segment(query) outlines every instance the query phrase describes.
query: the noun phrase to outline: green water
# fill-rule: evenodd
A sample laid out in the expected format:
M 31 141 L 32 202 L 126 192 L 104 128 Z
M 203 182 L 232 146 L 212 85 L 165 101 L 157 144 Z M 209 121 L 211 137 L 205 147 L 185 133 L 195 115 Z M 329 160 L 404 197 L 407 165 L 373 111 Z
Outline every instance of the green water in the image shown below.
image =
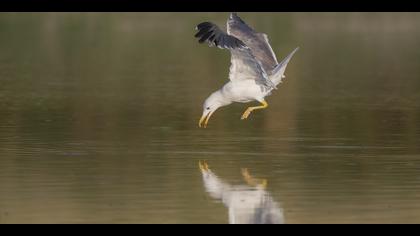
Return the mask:
M 256 111 L 245 121 L 240 120 L 241 114 L 250 104 L 234 104 L 219 110 L 214 114 L 207 129 L 197 128 L 204 99 L 227 81 L 230 58 L 229 52 L 196 43 L 194 26 L 203 21 L 212 21 L 224 27 L 228 13 L 0 13 L 0 223 L 229 223 L 229 205 L 208 193 L 197 162 L 205 159 L 219 179 L 233 188 L 246 184 L 241 175 L 241 168 L 247 168 L 252 175 L 268 181 L 264 195 L 269 196 L 276 211 L 282 214 L 284 223 L 420 223 L 420 13 L 244 13 L 239 15 L 259 31 L 267 33 L 279 61 L 296 47 L 301 47 L 287 68 L 285 82 L 268 99 L 269 109 Z

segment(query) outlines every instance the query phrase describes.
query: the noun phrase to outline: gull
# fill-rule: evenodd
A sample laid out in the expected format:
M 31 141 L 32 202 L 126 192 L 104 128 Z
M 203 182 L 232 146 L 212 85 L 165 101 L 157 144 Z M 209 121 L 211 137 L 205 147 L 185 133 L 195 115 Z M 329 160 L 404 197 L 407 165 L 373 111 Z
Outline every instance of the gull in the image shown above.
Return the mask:
M 259 106 L 248 107 L 243 114 L 241 119 L 247 119 L 253 110 L 264 109 L 268 107 L 265 97 L 271 95 L 271 92 L 282 82 L 287 64 L 295 53 L 299 48 L 294 49 L 284 60 L 279 63 L 270 45 L 266 34 L 257 32 L 249 26 L 235 13 L 231 13 L 227 21 L 227 33 L 220 29 L 216 24 L 209 22 L 204 22 L 197 25 L 195 37 L 199 39 L 199 43 L 207 42 L 210 47 L 215 46 L 219 48 L 229 50 L 231 54 L 231 63 L 229 75 L 229 82 L 225 84 L 222 88 L 212 93 L 205 101 L 203 105 L 203 112 L 199 122 L 199 127 L 207 127 L 208 122 L 213 113 L 219 108 L 230 104 L 234 102 L 243 103 L 247 103 L 253 101 L 257 101 L 262 104 Z

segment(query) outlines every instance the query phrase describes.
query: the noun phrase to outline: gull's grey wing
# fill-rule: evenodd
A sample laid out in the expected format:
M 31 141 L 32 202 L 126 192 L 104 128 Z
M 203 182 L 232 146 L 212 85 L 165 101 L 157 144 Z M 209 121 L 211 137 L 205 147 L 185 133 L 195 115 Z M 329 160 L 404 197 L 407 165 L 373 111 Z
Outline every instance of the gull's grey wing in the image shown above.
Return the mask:
M 258 84 L 270 88 L 276 88 L 272 81 L 268 77 L 268 76 L 260 62 L 255 57 L 250 49 L 244 42 L 233 36 L 227 34 L 216 25 L 209 22 L 204 22 L 199 24 L 196 28 L 198 32 L 195 37 L 199 38 L 199 43 L 207 42 L 211 46 L 216 46 L 220 48 L 230 50 L 231 54 L 231 64 L 229 77 L 231 81 L 245 80 L 250 79 L 254 80 Z
M 227 30 L 228 34 L 237 38 L 246 44 L 250 49 L 255 57 L 261 64 L 265 71 L 270 75 L 272 71 L 278 63 L 275 55 L 269 43 L 268 38 L 266 34 L 257 32 L 249 26 L 235 13 L 231 13 L 231 14 L 227 22 Z

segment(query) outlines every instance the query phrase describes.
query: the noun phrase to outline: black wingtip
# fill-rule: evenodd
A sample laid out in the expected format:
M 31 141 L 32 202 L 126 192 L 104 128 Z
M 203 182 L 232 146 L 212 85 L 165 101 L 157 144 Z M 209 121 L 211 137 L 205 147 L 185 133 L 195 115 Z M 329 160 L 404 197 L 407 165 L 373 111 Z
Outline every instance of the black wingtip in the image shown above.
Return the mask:
M 211 22 L 203 22 L 199 24 L 196 26 L 197 31 L 198 30 L 200 30 L 205 28 L 209 28 L 213 25 L 212 24 Z
M 208 42 L 210 47 L 211 46 L 216 46 L 220 48 L 230 49 L 241 48 L 245 47 L 244 43 L 238 39 L 232 36 L 228 35 L 219 28 L 214 24 L 210 22 L 203 22 L 199 24 L 196 27 L 198 31 L 194 36 L 197 38 L 199 38 L 198 42 L 201 43 Z

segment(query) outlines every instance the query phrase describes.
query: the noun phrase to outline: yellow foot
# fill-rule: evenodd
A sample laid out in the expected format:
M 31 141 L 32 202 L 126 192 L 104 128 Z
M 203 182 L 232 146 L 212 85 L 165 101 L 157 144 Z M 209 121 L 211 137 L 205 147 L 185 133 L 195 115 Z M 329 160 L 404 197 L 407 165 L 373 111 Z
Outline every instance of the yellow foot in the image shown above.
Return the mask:
M 252 111 L 252 109 L 248 108 L 243 114 L 241 118 L 241 120 L 247 119 L 251 113 Z
M 200 170 L 204 172 L 205 171 L 209 171 L 209 167 L 207 163 L 204 161 L 203 160 L 203 164 L 200 160 L 199 162 L 199 166 Z
M 268 181 L 265 179 L 260 179 L 262 180 L 256 179 L 250 175 L 248 169 L 244 168 L 243 170 L 242 168 L 242 174 L 245 181 L 251 186 L 256 187 L 260 187 L 264 189 L 267 187 Z
M 263 100 L 261 103 L 262 104 L 261 106 L 249 107 L 247 109 L 243 114 L 241 118 L 243 121 L 243 119 L 247 119 L 251 113 L 253 111 L 257 109 L 264 109 L 268 107 L 268 103 L 267 102 Z

